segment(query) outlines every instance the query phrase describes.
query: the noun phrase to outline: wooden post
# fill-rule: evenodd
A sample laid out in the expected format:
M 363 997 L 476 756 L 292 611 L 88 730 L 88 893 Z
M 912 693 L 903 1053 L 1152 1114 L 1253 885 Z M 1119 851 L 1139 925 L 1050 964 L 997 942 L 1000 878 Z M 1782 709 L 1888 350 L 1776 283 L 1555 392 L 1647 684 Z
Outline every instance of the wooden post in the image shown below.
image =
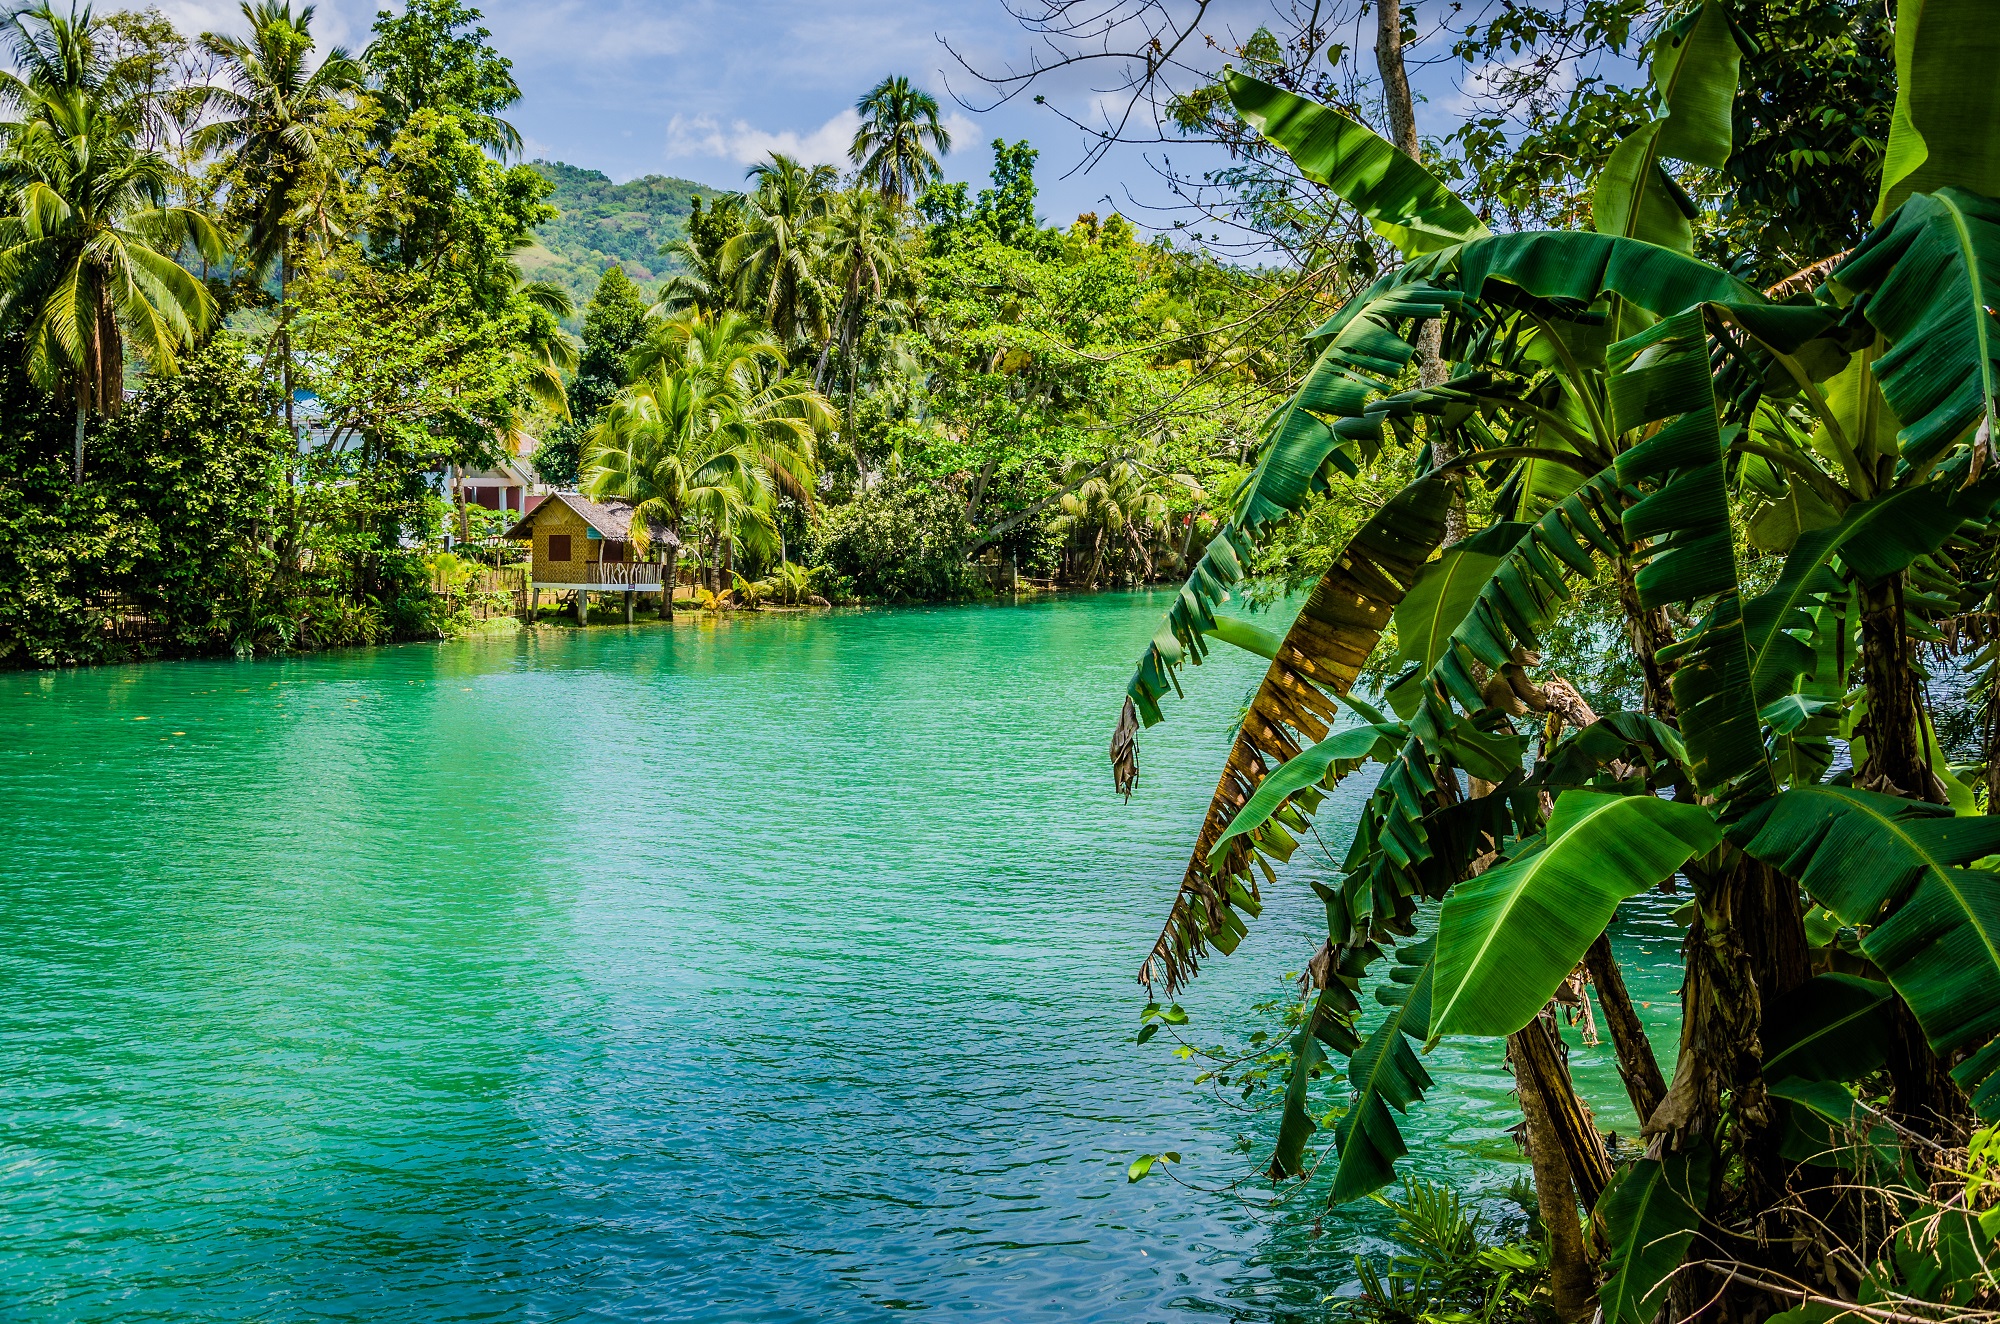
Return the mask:
M 634 623 L 634 600 L 636 596 L 636 589 L 629 586 L 623 594 L 625 623 L 629 626 Z
M 531 587 L 530 595 L 529 619 L 531 623 L 538 617 L 539 607 L 539 587 Z
M 587 590 L 580 588 L 576 592 L 576 613 L 577 623 L 581 626 L 588 626 L 588 594 Z

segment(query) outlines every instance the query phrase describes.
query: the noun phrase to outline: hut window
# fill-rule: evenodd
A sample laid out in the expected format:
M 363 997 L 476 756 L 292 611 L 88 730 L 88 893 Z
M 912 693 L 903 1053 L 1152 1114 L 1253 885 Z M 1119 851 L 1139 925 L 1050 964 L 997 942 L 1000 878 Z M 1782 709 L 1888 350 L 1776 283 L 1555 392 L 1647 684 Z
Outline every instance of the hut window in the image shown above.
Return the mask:
M 566 562 L 572 559 L 571 534 L 552 534 L 548 536 L 547 555 L 550 561 Z
M 606 540 L 603 544 L 601 558 L 604 563 L 611 564 L 620 564 L 626 560 L 626 542 L 615 540 Z

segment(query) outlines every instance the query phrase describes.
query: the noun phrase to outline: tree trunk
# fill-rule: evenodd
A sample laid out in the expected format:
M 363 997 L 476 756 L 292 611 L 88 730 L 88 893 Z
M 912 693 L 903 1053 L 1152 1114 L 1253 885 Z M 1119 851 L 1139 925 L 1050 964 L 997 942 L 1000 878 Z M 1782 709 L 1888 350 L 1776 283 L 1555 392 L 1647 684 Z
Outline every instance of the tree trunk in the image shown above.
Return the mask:
M 1616 1056 L 1619 1072 L 1642 1129 L 1666 1097 L 1666 1085 L 1643 1024 L 1627 990 L 1607 934 L 1600 934 L 1587 951 L 1584 962 L 1604 1013 Z
M 1856 787 L 1943 804 L 1945 792 L 1932 768 L 1928 729 L 1922 718 L 1921 695 L 1908 637 L 1903 575 L 1899 573 L 1876 583 L 1857 584 L 1861 639 L 1860 660 L 1867 712 L 1860 728 L 1866 749 L 1852 780 Z M 1946 1146 L 1962 1143 L 1967 1121 L 1965 1096 L 1933 1052 L 1905 1002 L 1895 1001 L 1889 1068 L 1892 1083 L 1891 1110 L 1899 1124 Z M 1915 1154 L 1921 1164 L 1929 1155 L 1920 1151 Z
M 1400 5 L 1394 0 L 1376 0 L 1377 31 L 1376 57 L 1383 87 L 1383 96 L 1390 129 L 1389 140 L 1410 159 L 1421 162 L 1421 147 L 1415 126 L 1413 97 L 1404 64 Z M 1450 369 L 1442 357 L 1441 322 L 1432 318 L 1419 325 L 1415 346 L 1421 386 L 1437 386 L 1446 380 Z M 1461 478 L 1453 480 L 1453 493 L 1445 518 L 1444 543 L 1448 545 L 1465 537 L 1468 529 Z M 1457 458 L 1457 446 L 1444 427 L 1432 423 L 1426 430 L 1434 464 L 1443 464 Z
M 1920 697 L 1907 634 L 1902 574 L 1898 573 L 1876 584 L 1859 583 L 1857 595 L 1861 616 L 1861 660 L 1867 710 L 1862 728 L 1866 747 L 1864 760 L 1855 772 L 1853 784 L 1860 788 L 1942 804 L 1946 797 L 1935 779 L 1919 714 Z
M 1931 1048 L 1917 1020 L 1901 998 L 1892 1001 L 1892 1026 L 1888 1064 L 1891 1081 L 1890 1111 L 1899 1124 L 1948 1150 L 1965 1145 L 1971 1129 L 1970 1113 L 1963 1092 Z M 1936 1153 L 1920 1146 L 1909 1146 L 1908 1151 L 1921 1171 L 1928 1172 Z
M 1376 58 L 1383 86 L 1383 95 L 1390 129 L 1389 140 L 1413 160 L 1420 159 L 1420 148 L 1415 127 L 1413 99 L 1404 64 L 1400 4 L 1395 0 L 1376 0 L 1377 29 Z
M 1530 1037 L 1548 1035 L 1540 1017 L 1507 1040 L 1507 1057 L 1515 1075 L 1539 1210 L 1551 1250 L 1550 1285 L 1557 1315 L 1566 1321 L 1581 1321 L 1589 1316 L 1597 1282 L 1584 1245 L 1575 1184 L 1533 1063 L 1544 1055 Z
M 287 432 L 296 447 L 297 437 L 294 416 L 294 390 L 288 324 L 289 247 L 290 231 L 289 226 L 281 228 L 279 322 L 279 331 L 285 418 Z
M 1681 1152 L 1707 1147 L 1721 1134 L 1730 1152 L 1734 1183 L 1712 1182 L 1707 1219 L 1729 1227 L 1751 1220 L 1755 1233 L 1749 1245 L 1733 1239 L 1725 1249 L 1697 1242 L 1689 1257 L 1753 1258 L 1795 1279 L 1807 1273 L 1788 1230 L 1766 1228 L 1765 1215 L 1779 1203 L 1796 1168 L 1778 1152 L 1779 1133 L 1762 1077 L 1762 1018 L 1764 1008 L 1802 984 L 1811 973 L 1795 883 L 1761 863 L 1726 847 L 1722 865 L 1713 875 L 1691 865 L 1699 911 L 1685 941 L 1682 1038 L 1676 1073 L 1666 1098 L 1644 1126 L 1658 1150 Z M 1769 1313 L 1760 1292 L 1706 1272 L 1688 1272 L 1675 1279 L 1669 1295 L 1669 1317 L 1685 1319 L 1710 1306 L 1719 1306 L 1721 1319 L 1741 1318 L 1746 1312 Z M 1719 1207 L 1726 1188 L 1733 1205 L 1728 1210 Z M 1727 1096 L 1729 1124 L 1721 1127 Z
M 1645 710 L 1656 718 L 1669 723 L 1677 722 L 1677 712 L 1670 688 L 1671 670 L 1658 660 L 1658 652 L 1674 641 L 1674 634 L 1670 620 L 1662 608 L 1641 607 L 1634 577 L 1634 568 L 1629 558 L 1620 555 L 1616 562 L 1620 603 L 1626 621 L 1628 641 L 1641 671 Z
M 73 484 L 81 484 L 83 477 L 85 431 L 87 412 L 85 401 L 85 387 L 80 379 L 77 390 L 77 400 L 75 414 L 72 477 Z
M 679 548 L 677 543 L 671 543 L 667 546 L 663 573 L 663 590 L 659 617 L 670 622 L 674 619 L 673 599 L 676 586 Z
M 983 464 L 977 474 L 966 507 L 966 516 L 968 523 L 974 522 L 983 499 L 992 478 L 997 471 L 1000 460 L 997 456 Z
M 450 467 L 458 516 L 458 538 L 461 543 L 469 542 L 469 513 L 466 502 L 462 467 L 455 463 Z
M 1545 1007 L 1534 1021 L 1508 1038 L 1508 1054 L 1523 1093 L 1534 1095 L 1574 1194 L 1587 1207 L 1593 1207 L 1613 1174 L 1602 1138 L 1589 1108 L 1576 1094 L 1552 1008 Z

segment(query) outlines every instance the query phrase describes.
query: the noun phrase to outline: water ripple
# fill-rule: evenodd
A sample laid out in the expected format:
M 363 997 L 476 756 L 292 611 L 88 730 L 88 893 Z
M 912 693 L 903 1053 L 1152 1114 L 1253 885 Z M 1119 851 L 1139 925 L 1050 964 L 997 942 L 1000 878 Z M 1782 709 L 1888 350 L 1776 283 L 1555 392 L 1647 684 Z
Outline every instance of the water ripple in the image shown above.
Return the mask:
M 1130 979 L 1173 893 L 1237 706 L 1262 663 L 1219 654 L 1142 746 L 1143 788 L 1128 806 L 1110 796 L 1103 749 L 1129 662 L 1153 630 L 1165 596 L 1139 593 L 1040 605 L 726 620 L 250 663 L 189 663 L 0 679 L 0 1033 L 9 1105 L 0 1119 L 0 1308 L 39 1320 L 874 1320 L 892 1311 L 1081 1320 L 1293 1318 L 1343 1282 L 1348 1253 L 1380 1235 L 1379 1211 L 1266 1226 L 1240 1206 L 1122 1175 L 1135 1153 L 1177 1147 L 1191 1176 L 1218 1185 L 1241 1177 L 1240 1118 L 1189 1087 L 1186 1066 L 1130 1043 L 1140 996 Z M 1441 1085 L 1409 1126 L 1429 1170 L 1492 1186 L 1516 1170 L 1496 1045 L 1446 1045 L 1429 1065 Z M 1237 957 L 1214 963 L 1189 1000 L 1203 1026 L 1226 1026 L 1312 945 L 1313 895 L 1287 880 Z M 1620 923 L 1640 996 L 1670 999 L 1677 932 L 1651 897 Z M 1621 1123 L 1608 1053 L 1585 1050 L 1578 1071 L 1610 1126 Z

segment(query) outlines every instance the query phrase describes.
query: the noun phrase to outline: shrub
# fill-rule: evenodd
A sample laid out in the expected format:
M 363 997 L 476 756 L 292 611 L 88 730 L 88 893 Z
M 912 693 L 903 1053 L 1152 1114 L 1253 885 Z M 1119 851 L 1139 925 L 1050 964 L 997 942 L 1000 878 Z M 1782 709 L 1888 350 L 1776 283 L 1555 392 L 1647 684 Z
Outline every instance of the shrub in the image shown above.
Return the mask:
M 962 550 L 974 535 L 962 498 L 950 490 L 919 481 L 893 479 L 857 495 L 850 504 L 830 510 L 816 534 L 811 557 L 862 599 L 886 602 L 945 601 L 976 597 L 986 589 L 983 581 L 967 563 Z

